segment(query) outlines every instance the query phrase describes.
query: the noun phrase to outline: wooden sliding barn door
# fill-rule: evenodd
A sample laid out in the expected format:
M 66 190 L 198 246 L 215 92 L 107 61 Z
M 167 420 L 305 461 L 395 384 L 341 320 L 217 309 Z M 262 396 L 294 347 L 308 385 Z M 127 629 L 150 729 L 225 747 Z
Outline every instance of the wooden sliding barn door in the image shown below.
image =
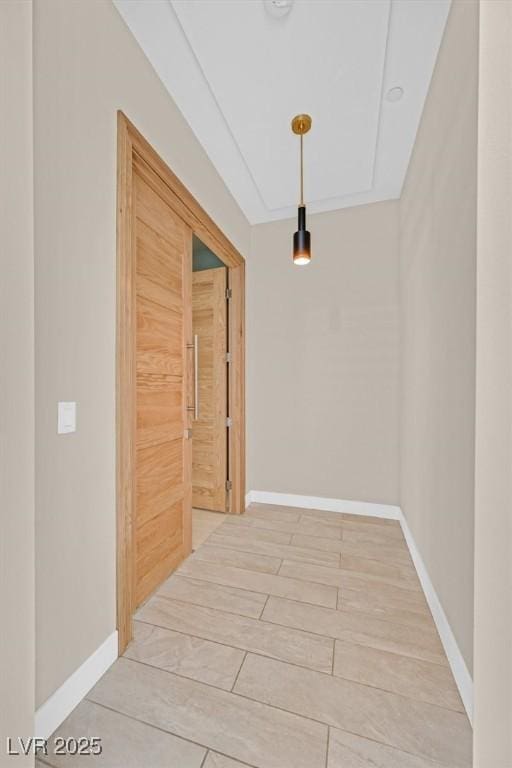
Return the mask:
M 190 403 L 189 350 L 187 346 L 191 341 L 191 253 L 192 233 L 190 227 L 177 216 L 166 201 L 166 188 L 159 176 L 142 161 L 135 158 L 133 170 L 133 183 L 136 319 L 136 423 L 134 561 L 134 591 L 135 607 L 139 605 L 189 553 L 191 548 L 191 440 L 189 436 L 190 416 L 187 407 Z
M 198 378 L 198 413 L 193 428 L 193 506 L 209 510 L 225 512 L 227 497 L 226 485 L 227 475 L 227 310 L 226 288 L 227 284 L 226 268 L 221 267 L 192 273 L 193 334 L 198 338 L 198 366 L 195 374 Z

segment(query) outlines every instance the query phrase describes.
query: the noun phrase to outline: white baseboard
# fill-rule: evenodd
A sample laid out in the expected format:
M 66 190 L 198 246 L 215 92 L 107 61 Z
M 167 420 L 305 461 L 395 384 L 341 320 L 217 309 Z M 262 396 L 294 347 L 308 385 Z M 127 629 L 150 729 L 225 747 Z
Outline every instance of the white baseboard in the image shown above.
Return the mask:
M 116 629 L 83 663 L 37 710 L 35 714 L 35 737 L 47 739 L 81 701 L 118 657 L 118 633 Z
M 290 506 L 292 507 L 361 515 L 371 516 L 389 519 L 400 519 L 400 508 L 393 505 L 318 497 L 284 493 L 252 490 L 246 494 L 246 504 L 255 503 Z
M 473 681 L 465 662 L 447 618 L 416 544 L 405 517 L 400 509 L 400 522 L 415 568 L 433 617 L 453 675 L 468 717 L 471 724 L 473 715 Z
M 447 618 L 403 513 L 399 506 L 307 496 L 275 492 L 259 491 L 249 491 L 246 496 L 246 504 L 255 503 L 290 506 L 298 508 L 364 515 L 389 519 L 394 519 L 399 521 L 417 573 L 436 626 L 464 706 L 469 719 L 472 724 L 473 696 L 473 683 L 472 679 Z

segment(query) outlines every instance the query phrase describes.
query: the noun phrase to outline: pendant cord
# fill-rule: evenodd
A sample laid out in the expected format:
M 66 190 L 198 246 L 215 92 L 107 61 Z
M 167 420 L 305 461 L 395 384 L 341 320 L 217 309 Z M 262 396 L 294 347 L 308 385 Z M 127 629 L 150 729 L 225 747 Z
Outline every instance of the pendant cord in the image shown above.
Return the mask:
M 303 194 L 303 136 L 301 133 L 300 138 L 300 205 L 302 206 L 304 205 Z

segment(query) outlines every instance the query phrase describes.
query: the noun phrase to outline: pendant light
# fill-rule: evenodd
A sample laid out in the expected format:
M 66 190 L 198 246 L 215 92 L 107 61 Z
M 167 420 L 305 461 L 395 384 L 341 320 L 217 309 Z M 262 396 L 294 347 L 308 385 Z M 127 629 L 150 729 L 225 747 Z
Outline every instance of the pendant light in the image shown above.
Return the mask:
M 310 233 L 306 228 L 306 208 L 304 203 L 303 188 L 303 136 L 311 129 L 312 119 L 308 114 L 301 114 L 294 117 L 291 124 L 292 132 L 300 136 L 300 201 L 298 209 L 298 230 L 294 233 L 293 240 L 293 260 L 295 265 L 305 265 L 309 263 L 311 259 L 311 240 Z

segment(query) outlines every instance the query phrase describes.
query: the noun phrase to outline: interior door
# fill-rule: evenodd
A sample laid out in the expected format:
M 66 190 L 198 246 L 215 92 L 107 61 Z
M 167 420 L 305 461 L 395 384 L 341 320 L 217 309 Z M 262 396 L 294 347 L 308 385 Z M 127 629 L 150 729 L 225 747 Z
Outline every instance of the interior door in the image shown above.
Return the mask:
M 147 597 L 189 553 L 191 548 L 191 441 L 188 434 L 189 421 L 187 344 L 191 343 L 191 230 L 173 211 L 165 200 L 160 178 L 142 163 L 134 166 L 134 204 L 136 270 L 136 488 L 134 589 L 136 606 L 140 605 Z
M 220 267 L 194 272 L 192 278 L 192 319 L 193 333 L 198 343 L 198 365 L 195 374 L 198 380 L 198 406 L 193 428 L 192 498 L 194 507 L 210 510 L 225 512 L 227 501 L 226 483 L 227 479 L 227 332 L 226 267 Z

